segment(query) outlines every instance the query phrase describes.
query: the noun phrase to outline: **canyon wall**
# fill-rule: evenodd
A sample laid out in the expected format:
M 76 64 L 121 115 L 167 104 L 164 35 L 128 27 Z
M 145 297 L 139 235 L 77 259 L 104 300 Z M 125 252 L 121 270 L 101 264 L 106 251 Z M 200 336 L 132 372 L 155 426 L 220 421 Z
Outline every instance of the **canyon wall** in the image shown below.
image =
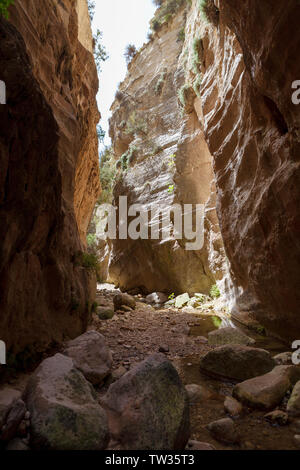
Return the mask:
M 185 250 L 187 239 L 177 240 L 173 233 L 173 219 L 169 221 L 170 235 L 162 240 L 162 232 L 160 228 L 159 239 L 111 240 L 109 249 L 105 251 L 108 279 L 116 283 L 122 288 L 127 290 L 138 288 L 146 292 L 161 291 L 170 292 L 199 292 L 208 293 L 214 283 L 224 275 L 224 255 L 215 208 L 215 197 L 211 157 L 197 113 L 201 112 L 195 92 L 191 95 L 189 105 L 185 112 L 179 102 L 178 93 L 185 80 L 185 54 L 183 50 L 183 40 L 180 36 L 186 22 L 186 10 L 183 6 L 169 22 L 153 35 L 152 39 L 138 52 L 129 65 L 126 78 L 120 86 L 112 107 L 112 117 L 110 121 L 110 130 L 117 167 L 116 183 L 114 189 L 114 200 L 117 204 L 119 196 L 128 196 L 128 205 L 139 204 L 142 209 L 148 211 L 158 208 L 163 211 L 169 209 L 174 204 L 194 204 L 187 211 L 196 210 L 196 204 L 203 204 L 205 208 L 205 237 L 203 249 Z
M 0 107 L 0 239 L 0 338 L 6 342 L 10 360 L 15 364 L 17 360 L 33 354 L 58 341 L 78 335 L 85 330 L 95 292 L 95 275 L 85 267 L 80 253 L 85 250 L 83 241 L 93 208 L 100 191 L 96 127 L 99 117 L 95 97 L 99 86 L 92 50 L 92 40 L 86 0 L 56 0 L 15 0 L 8 20 L 0 17 L 0 77 L 7 85 L 7 104 Z
M 173 203 L 203 203 L 206 207 L 204 248 L 200 251 L 186 252 L 182 243 L 171 239 L 164 242 L 143 240 L 134 241 L 118 240 L 110 242 L 110 251 L 106 250 L 108 276 L 125 288 L 141 286 L 146 290 L 195 291 L 207 292 L 212 283 L 222 279 L 227 302 L 236 318 L 247 322 L 254 318 L 272 333 L 290 340 L 300 338 L 299 298 L 300 276 L 299 209 L 300 205 L 299 162 L 300 149 L 299 138 L 300 107 L 292 103 L 292 83 L 300 78 L 299 52 L 300 40 L 299 30 L 300 6 L 296 0 L 280 1 L 263 0 L 207 0 L 207 15 L 202 13 L 198 0 L 193 0 L 186 9 L 182 8 L 157 31 L 131 62 L 126 79 L 121 85 L 112 108 L 111 135 L 116 158 L 122 157 L 118 165 L 125 168 L 117 177 L 114 196 L 127 195 L 130 203 L 157 204 L 168 207 Z M 171 155 L 176 155 L 174 167 Z M 218 218 L 215 214 L 215 195 Z

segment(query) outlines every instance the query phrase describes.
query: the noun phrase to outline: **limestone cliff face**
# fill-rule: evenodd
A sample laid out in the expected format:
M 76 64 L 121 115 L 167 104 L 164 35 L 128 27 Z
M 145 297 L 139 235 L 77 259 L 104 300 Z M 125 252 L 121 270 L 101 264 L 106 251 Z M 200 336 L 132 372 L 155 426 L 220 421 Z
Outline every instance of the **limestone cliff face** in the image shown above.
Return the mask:
M 86 0 L 43 1 L 15 0 L 8 21 L 0 18 L 0 77 L 7 85 L 7 104 L 0 107 L 0 159 L 1 163 L 0 186 L 0 319 L 0 338 L 5 341 L 12 356 L 25 350 L 31 353 L 42 349 L 50 343 L 80 334 L 86 327 L 89 315 L 89 305 L 94 299 L 95 279 L 92 273 L 79 264 L 77 253 L 85 248 L 79 238 L 83 238 L 96 199 L 99 193 L 99 183 L 96 126 L 99 117 L 95 97 L 98 87 L 97 75 L 92 53 L 91 33 Z
M 167 240 L 114 240 L 110 242 L 110 254 L 105 253 L 108 260 L 108 277 L 123 288 L 130 289 L 139 287 L 148 292 L 156 291 L 177 292 L 209 292 L 210 288 L 223 274 L 223 251 L 215 209 L 213 177 L 211 158 L 197 114 L 197 102 L 194 107 L 194 95 L 188 113 L 184 113 L 179 103 L 178 92 L 184 83 L 185 77 L 185 61 L 179 59 L 183 55 L 183 43 L 179 36 L 186 23 L 186 12 L 183 7 L 168 24 L 155 34 L 153 39 L 138 53 L 129 66 L 127 77 L 120 87 L 112 108 L 113 114 L 110 123 L 110 133 L 116 158 L 122 158 L 118 165 L 122 167 L 127 154 L 124 170 L 120 169 L 114 191 L 115 202 L 120 195 L 127 196 L 129 205 L 138 203 L 148 210 L 158 207 L 162 210 L 167 209 L 173 204 L 194 204 L 205 204 L 205 241 L 202 250 L 190 251 L 185 250 L 185 240 L 176 240 L 172 234 Z

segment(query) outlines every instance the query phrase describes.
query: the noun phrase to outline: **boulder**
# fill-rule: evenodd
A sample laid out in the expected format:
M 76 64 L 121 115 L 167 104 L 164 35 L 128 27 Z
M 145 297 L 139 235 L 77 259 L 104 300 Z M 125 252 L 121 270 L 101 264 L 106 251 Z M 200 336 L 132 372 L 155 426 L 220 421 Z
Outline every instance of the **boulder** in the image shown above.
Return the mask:
M 0 430 L 3 425 L 4 425 L 5 419 L 8 413 L 12 407 L 15 401 L 21 398 L 21 392 L 17 390 L 7 387 L 0 391 Z
M 229 396 L 225 398 L 224 404 L 224 408 L 225 410 L 230 416 L 235 417 L 239 416 L 242 412 L 243 410 L 243 406 L 234 398 Z
M 31 414 L 31 441 L 33 449 L 58 450 L 102 450 L 106 448 L 109 438 L 107 420 L 105 412 L 97 402 L 95 393 L 92 387 L 82 374 L 75 366 L 74 362 L 71 358 L 61 354 L 56 355 L 43 361 L 30 378 L 24 395 L 27 406 Z
M 240 441 L 240 437 L 235 424 L 231 418 L 224 418 L 213 422 L 208 425 L 207 428 L 211 434 L 216 440 L 225 444 L 236 444 Z
M 155 292 L 151 294 L 149 294 L 146 298 L 146 302 L 150 304 L 162 304 L 168 301 L 168 297 L 166 294 L 159 292 Z
M 102 383 L 104 379 L 111 371 L 113 361 L 111 353 L 107 346 L 106 341 L 103 335 L 96 331 L 89 331 L 67 343 L 67 346 L 62 353 L 72 358 L 76 367 L 82 372 L 86 379 L 94 385 L 98 385 Z
M 115 311 L 120 310 L 122 306 L 127 306 L 133 309 L 135 309 L 136 305 L 136 301 L 134 297 L 128 294 L 124 293 L 120 293 L 120 294 L 115 295 L 113 299 L 114 307 Z
M 266 350 L 235 344 L 231 344 L 229 345 L 221 346 L 209 352 L 201 359 L 200 366 L 201 370 L 206 373 L 215 377 L 230 379 L 236 381 L 241 381 L 261 375 L 270 371 L 274 368 L 275 363 L 270 354 Z
M 97 308 L 97 314 L 100 320 L 108 320 L 114 317 L 115 313 L 114 309 L 109 307 L 103 307 L 101 306 Z
M 107 411 L 111 436 L 112 436 L 115 448 L 122 450 L 184 450 L 190 434 L 189 423 L 189 407 L 187 394 L 175 368 L 169 360 L 162 354 L 157 353 L 150 356 L 111 385 L 102 403 Z
M 280 404 L 286 393 L 296 382 L 298 377 L 300 379 L 300 369 L 295 366 L 276 366 L 272 371 L 264 375 L 247 380 L 235 386 L 233 392 L 233 396 L 246 405 L 253 408 L 264 409 L 268 410 L 274 408 Z
M 272 424 L 285 425 L 288 423 L 288 414 L 285 412 L 281 410 L 275 410 L 267 414 L 263 417 Z
M 288 402 L 287 407 L 287 411 L 290 416 L 296 417 L 300 417 L 300 381 L 298 381 L 293 389 L 292 394 Z
M 249 337 L 241 331 L 236 328 L 232 327 L 225 327 L 210 332 L 208 335 L 208 344 L 214 346 L 219 346 L 229 344 L 237 344 L 249 346 L 255 343 L 255 340 Z
M 5 420 L 5 424 L 2 429 L 2 432 L 0 437 L 2 441 L 8 442 L 15 437 L 20 424 L 24 417 L 26 412 L 26 408 L 25 404 L 22 399 L 17 399 L 14 403 L 12 407 L 7 415 Z
M 190 298 L 188 293 L 184 293 L 176 297 L 175 302 L 175 308 L 181 308 L 189 302 Z

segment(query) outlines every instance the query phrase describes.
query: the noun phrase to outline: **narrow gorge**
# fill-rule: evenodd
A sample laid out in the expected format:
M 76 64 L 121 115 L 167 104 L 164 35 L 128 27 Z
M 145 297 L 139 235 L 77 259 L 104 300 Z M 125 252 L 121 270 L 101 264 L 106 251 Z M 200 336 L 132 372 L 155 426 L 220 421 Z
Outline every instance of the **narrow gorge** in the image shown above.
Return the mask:
M 146 43 L 138 50 L 132 45 L 127 47 L 128 72 L 116 91 L 109 123 L 110 144 L 99 155 L 97 129 L 100 117 L 96 97 L 102 86 L 94 58 L 97 45 L 91 26 L 91 11 L 96 3 L 85 0 L 0 0 L 0 115 L 0 319 L 0 450 L 177 450 L 293 450 L 300 449 L 300 219 L 300 63 L 299 0 L 154 0 L 156 8 Z

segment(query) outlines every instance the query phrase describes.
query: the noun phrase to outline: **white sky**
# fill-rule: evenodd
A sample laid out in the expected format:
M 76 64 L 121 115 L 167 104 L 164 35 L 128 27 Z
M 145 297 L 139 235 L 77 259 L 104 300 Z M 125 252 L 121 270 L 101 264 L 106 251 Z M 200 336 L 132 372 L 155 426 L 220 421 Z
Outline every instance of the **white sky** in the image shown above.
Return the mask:
M 118 84 L 125 78 L 127 68 L 124 53 L 126 45 L 130 43 L 134 44 L 137 48 L 141 47 L 146 40 L 147 34 L 149 30 L 149 22 L 154 14 L 155 8 L 151 0 L 96 0 L 96 10 L 93 22 L 93 30 L 100 29 L 103 33 L 103 43 L 109 55 L 109 59 L 102 64 L 102 70 L 100 77 L 98 100 L 98 106 L 102 116 L 101 124 L 106 133 L 105 145 L 111 144 L 108 134 L 108 119 L 110 115 L 109 109 L 113 101 Z

